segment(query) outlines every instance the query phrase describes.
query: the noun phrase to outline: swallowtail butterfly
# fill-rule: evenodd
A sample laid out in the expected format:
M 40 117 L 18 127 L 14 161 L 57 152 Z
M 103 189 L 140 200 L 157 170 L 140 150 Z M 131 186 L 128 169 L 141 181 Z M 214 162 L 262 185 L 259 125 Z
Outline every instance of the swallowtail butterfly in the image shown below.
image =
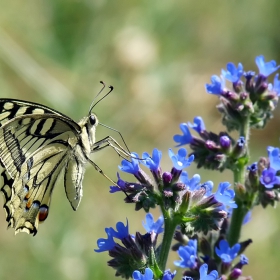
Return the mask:
M 82 185 L 85 169 L 85 165 L 89 162 L 101 173 L 110 180 L 94 162 L 90 160 L 90 154 L 111 145 L 118 152 L 130 156 L 114 139 L 109 136 L 95 143 L 95 133 L 98 122 L 96 115 L 91 112 L 93 106 L 91 106 L 89 114 L 77 123 L 65 115 L 43 105 L 14 99 L 0 99 L 0 159 L 3 170 L 0 176 L 0 187 L 4 197 L 4 209 L 6 213 L 7 226 L 15 229 L 15 233 L 21 232 L 36 235 L 39 222 L 43 222 L 48 216 L 51 199 L 51 195 L 59 175 L 63 176 L 66 195 L 73 209 L 76 210 L 81 200 L 83 190 Z

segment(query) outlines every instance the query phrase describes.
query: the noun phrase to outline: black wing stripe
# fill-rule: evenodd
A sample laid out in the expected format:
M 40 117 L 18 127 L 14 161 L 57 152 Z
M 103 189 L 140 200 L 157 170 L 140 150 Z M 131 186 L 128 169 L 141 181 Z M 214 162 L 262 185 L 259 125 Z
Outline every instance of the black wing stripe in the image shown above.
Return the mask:
M 44 120 L 39 120 L 39 122 L 34 132 L 35 135 L 40 135 L 42 130 L 43 130 L 45 124 L 47 120 L 48 119 L 42 119 Z
M 10 224 L 9 222 L 12 214 L 12 211 L 10 202 L 12 194 L 12 186 L 14 181 L 9 175 L 6 170 L 3 170 L 0 177 L 1 183 L 1 189 L 0 189 L 4 197 L 4 203 L 3 207 L 5 211 L 6 215 L 6 221 Z
M 24 156 L 20 147 L 20 145 L 17 139 L 13 137 L 12 133 L 9 131 L 8 131 L 3 135 L 6 143 L 6 147 L 8 151 L 8 153 L 7 154 L 11 156 L 16 167 L 19 172 L 20 170 L 20 168 L 22 164 L 25 160 L 25 156 Z
M 68 178 L 71 183 L 67 190 L 71 196 L 69 200 L 73 208 L 76 209 L 81 199 L 82 193 L 82 181 L 84 173 L 84 165 L 86 161 L 84 158 L 82 146 L 76 153 L 76 147 L 81 145 L 80 140 L 81 126 L 70 119 L 66 116 L 49 108 L 34 103 L 30 103 L 18 100 L 0 99 L 0 163 L 3 163 L 4 169 L 0 176 L 0 189 L 4 197 L 4 207 L 8 224 L 15 229 L 16 233 L 22 231 L 33 234 L 36 234 L 39 222 L 43 222 L 47 217 L 52 192 L 55 184 L 60 173 L 65 170 L 65 165 L 72 161 L 73 163 L 68 174 Z

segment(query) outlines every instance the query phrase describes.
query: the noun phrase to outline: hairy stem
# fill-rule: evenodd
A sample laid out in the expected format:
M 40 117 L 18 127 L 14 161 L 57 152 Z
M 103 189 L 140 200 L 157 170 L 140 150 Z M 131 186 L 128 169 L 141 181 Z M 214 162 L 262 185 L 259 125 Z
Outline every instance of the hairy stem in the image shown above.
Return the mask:
M 164 271 L 165 269 L 169 253 L 170 253 L 170 249 L 173 238 L 177 224 L 178 224 L 175 218 L 170 216 L 168 212 L 164 211 L 166 212 L 163 212 L 164 220 L 164 233 L 162 242 L 161 247 L 160 254 L 158 262 L 158 264 L 161 270 Z
M 233 211 L 231 219 L 230 227 L 227 235 L 227 239 L 230 245 L 231 246 L 232 246 L 238 242 L 241 234 L 241 230 L 243 221 L 246 214 L 248 210 L 244 205 L 242 201 L 236 196 L 235 201 L 239 208 L 235 208 Z M 244 185 L 245 183 L 246 168 L 246 164 L 249 159 L 249 148 L 248 148 L 250 132 L 250 121 L 249 116 L 244 122 L 240 129 L 240 136 L 244 136 L 246 141 L 246 154 L 243 158 L 247 157 L 247 161 L 239 161 L 239 165 L 237 167 L 233 172 L 234 172 L 234 184 L 240 183 L 240 184 Z

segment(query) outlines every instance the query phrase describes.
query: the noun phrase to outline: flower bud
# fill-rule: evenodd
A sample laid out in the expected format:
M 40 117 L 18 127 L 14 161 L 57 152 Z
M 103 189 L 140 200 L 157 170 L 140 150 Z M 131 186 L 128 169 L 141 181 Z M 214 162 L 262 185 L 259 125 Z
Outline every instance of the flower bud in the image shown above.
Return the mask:
M 231 146 L 231 142 L 230 138 L 226 135 L 224 135 L 220 137 L 219 141 L 221 146 L 224 151 L 228 151 Z
M 230 279 L 235 280 L 233 279 L 238 279 L 240 275 L 241 277 L 242 273 L 242 270 L 238 268 L 234 268 L 231 272 L 230 275 Z
M 246 153 L 246 141 L 245 137 L 241 136 L 237 141 L 235 147 L 234 147 L 232 155 L 236 158 L 238 158 L 242 156 Z
M 244 185 L 240 183 L 236 183 L 234 187 L 235 194 L 239 199 L 243 201 L 244 200 L 246 200 L 246 196 L 247 192 L 245 187 Z
M 163 182 L 166 184 L 170 183 L 172 181 L 172 177 L 173 178 L 171 173 L 169 172 L 164 172 L 162 176 Z

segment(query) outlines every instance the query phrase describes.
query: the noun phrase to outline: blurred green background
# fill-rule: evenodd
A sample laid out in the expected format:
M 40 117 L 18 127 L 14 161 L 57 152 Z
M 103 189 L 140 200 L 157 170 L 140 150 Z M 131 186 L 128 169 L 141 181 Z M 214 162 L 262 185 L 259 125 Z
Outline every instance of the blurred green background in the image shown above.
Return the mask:
M 257 55 L 263 54 L 267 60 L 274 59 L 280 63 L 279 44 L 279 14 L 280 2 L 276 0 L 243 1 L 225 0 L 210 1 L 156 0 L 152 1 L 60 0 L 1 1 L 0 18 L 0 79 L 1 97 L 17 98 L 42 103 L 62 112 L 77 121 L 87 114 L 91 101 L 101 87 L 100 79 L 116 88 L 111 95 L 96 106 L 95 111 L 101 122 L 121 131 L 130 149 L 139 153 L 146 151 L 150 153 L 155 146 L 163 151 L 175 146 L 171 136 L 179 132 L 179 123 L 193 120 L 194 116 L 201 115 L 205 120 L 208 129 L 217 132 L 223 129 L 220 123 L 220 116 L 215 109 L 218 99 L 205 93 L 204 84 L 210 82 L 210 75 L 217 74 L 230 61 L 235 63 L 242 62 L 246 70 L 257 70 L 254 61 Z M 89 166 L 84 181 L 84 196 L 77 212 L 72 211 L 64 193 L 62 180 L 57 186 L 54 192 L 49 218 L 40 226 L 36 237 L 20 234 L 15 237 L 13 230 L 6 231 L 5 212 L 0 210 L 0 279 L 59 279 L 63 280 L 86 279 L 114 279 L 114 271 L 105 265 L 109 258 L 106 253 L 98 254 L 93 251 L 97 239 L 106 236 L 104 229 L 128 218 L 131 232 L 143 231 L 141 223 L 145 215 L 143 211 L 135 213 L 133 205 L 123 204 L 124 194 L 109 195 L 109 183 Z M 244 271 L 244 275 L 252 275 L 254 279 L 279 280 L 280 239 L 279 209 L 268 208 L 265 212 L 259 207 L 253 211 L 252 221 L 243 228 L 242 239 L 253 238 L 253 243 L 246 252 L 251 264 Z M 251 139 L 252 149 L 252 162 L 266 154 L 266 145 L 279 146 L 279 109 L 265 131 L 253 131 Z M 110 177 L 115 178 L 120 158 L 109 148 L 91 157 Z M 200 172 L 203 181 L 213 180 L 216 184 L 221 181 L 232 181 L 232 174 L 198 171 L 193 167 L 188 170 L 192 174 Z M 97 133 L 98 140 L 109 134 L 118 139 L 117 134 L 100 126 Z M 172 165 L 165 152 L 162 166 L 168 171 Z M 169 267 L 174 270 L 173 261 L 177 257 L 174 252 L 170 257 Z M 179 269 L 176 279 L 181 279 Z

